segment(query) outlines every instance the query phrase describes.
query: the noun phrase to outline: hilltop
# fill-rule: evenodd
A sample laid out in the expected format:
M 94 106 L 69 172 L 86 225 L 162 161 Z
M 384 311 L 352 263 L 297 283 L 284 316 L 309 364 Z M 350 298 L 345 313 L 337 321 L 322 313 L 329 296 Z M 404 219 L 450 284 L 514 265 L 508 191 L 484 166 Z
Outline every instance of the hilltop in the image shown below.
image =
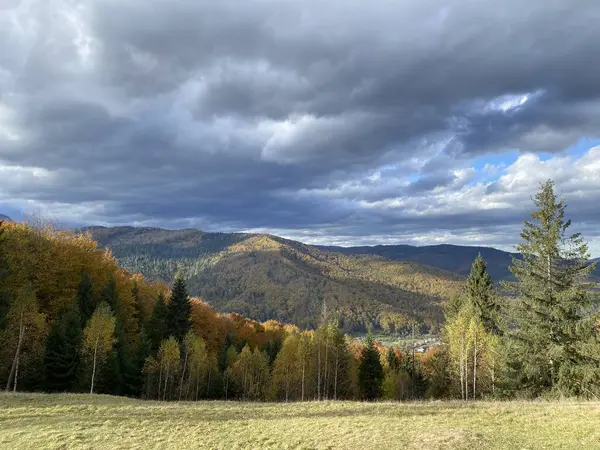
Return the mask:
M 191 229 L 181 230 L 168 230 L 153 228 L 118 227 L 114 228 L 90 227 L 82 230 L 91 233 L 101 246 L 110 248 L 123 267 L 152 279 L 170 281 L 179 269 L 184 273 L 191 293 L 203 298 L 220 311 L 236 312 L 257 320 L 273 319 L 311 327 L 319 322 L 325 302 L 329 315 L 337 317 L 344 328 L 350 331 L 364 330 L 369 325 L 379 326 L 383 317 L 390 319 L 399 332 L 414 317 L 428 329 L 437 329 L 442 319 L 441 303 L 460 289 L 461 276 L 445 270 L 409 261 L 393 261 L 377 255 L 350 255 L 324 250 L 294 241 L 264 234 L 224 233 L 209 233 Z

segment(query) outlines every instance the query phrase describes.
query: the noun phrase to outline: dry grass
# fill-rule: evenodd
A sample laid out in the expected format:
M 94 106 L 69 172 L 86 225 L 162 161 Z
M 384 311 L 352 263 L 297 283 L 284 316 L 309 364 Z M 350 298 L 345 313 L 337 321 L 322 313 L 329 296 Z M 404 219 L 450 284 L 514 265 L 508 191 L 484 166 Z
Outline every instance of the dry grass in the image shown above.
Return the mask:
M 145 402 L 109 396 L 24 394 L 0 394 L 0 449 L 89 449 L 93 448 L 148 449 L 218 448 L 223 449 L 250 448 L 276 448 L 387 449 L 404 448 L 424 450 L 433 449 L 551 449 L 600 449 L 600 402 L 486 402 L 467 404 L 456 402 L 409 403 L 380 403 L 334 402 L 286 404 L 217 402 L 169 403 Z

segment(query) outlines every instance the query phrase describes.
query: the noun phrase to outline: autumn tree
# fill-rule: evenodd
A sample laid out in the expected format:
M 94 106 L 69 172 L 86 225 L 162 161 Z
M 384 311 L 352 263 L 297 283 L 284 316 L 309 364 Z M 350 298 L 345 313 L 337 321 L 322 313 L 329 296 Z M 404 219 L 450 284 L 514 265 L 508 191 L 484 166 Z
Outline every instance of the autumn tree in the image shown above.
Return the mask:
M 301 388 L 301 401 L 305 401 L 307 390 L 306 384 L 307 382 L 307 371 L 309 370 L 311 357 L 313 350 L 313 335 L 309 332 L 302 332 L 299 337 L 297 358 L 300 366 Z
M 172 385 L 176 375 L 180 369 L 180 360 L 181 358 L 179 345 L 176 339 L 172 336 L 169 338 L 162 341 L 158 352 L 157 359 L 160 369 L 160 375 L 158 387 L 158 395 L 160 400 L 161 393 L 163 401 L 167 399 L 168 390 Z
M 37 370 L 43 354 L 43 345 L 46 331 L 45 316 L 39 312 L 36 296 L 31 286 L 26 285 L 20 289 L 6 317 L 6 328 L 0 332 L 0 339 L 3 344 L 0 353 L 5 354 L 8 358 L 1 358 L 11 362 L 6 385 L 6 391 L 12 390 L 16 392 L 20 374 Z
M 97 364 L 101 364 L 104 360 L 106 356 L 112 349 L 113 344 L 115 341 L 114 337 L 115 319 L 109 306 L 104 302 L 99 304 L 88 322 L 84 331 L 83 349 L 84 353 L 92 357 L 92 372 L 90 384 L 90 395 L 94 390 L 94 384 Z
M 300 341 L 300 337 L 296 334 L 290 334 L 284 340 L 283 345 L 276 358 L 273 366 L 272 377 L 272 386 L 276 398 L 284 398 L 286 402 L 296 397 L 301 389 L 302 372 L 301 368 L 302 360 L 298 357 Z
M 207 352 L 205 343 L 203 339 L 192 332 L 188 332 L 187 336 L 191 334 L 191 336 L 186 345 L 189 349 L 188 366 L 189 366 L 188 373 L 187 393 L 186 397 L 198 400 L 201 390 L 202 384 L 206 379 L 208 374 L 209 360 L 209 356 Z
M 179 387 L 179 400 L 181 400 L 185 391 L 185 397 L 189 398 L 193 387 L 195 387 L 194 391 L 194 398 L 197 399 L 200 391 L 200 385 L 206 373 L 207 365 L 207 356 L 205 344 L 203 339 L 190 330 L 185 336 L 181 347 L 182 351 L 183 362 L 181 372 L 181 377 Z
M 182 342 L 184 337 L 191 327 L 191 312 L 192 312 L 190 299 L 186 289 L 185 281 L 181 275 L 176 278 L 170 298 L 170 301 L 167 308 L 168 310 L 167 319 L 168 327 L 167 331 L 168 335 L 174 336 L 179 342 Z
M 238 358 L 231 368 L 232 381 L 237 385 L 243 399 L 250 400 L 259 400 L 265 397 L 269 383 L 269 372 L 268 359 L 265 353 L 257 349 L 251 350 L 247 344 L 243 349 Z
M 594 329 L 592 311 L 594 307 L 593 298 L 589 291 L 588 277 L 596 265 L 589 262 L 588 247 L 580 233 L 568 234 L 571 221 L 565 218 L 565 203 L 556 196 L 553 181 L 546 181 L 534 198 L 535 209 L 521 231 L 522 242 L 516 248 L 521 256 L 513 258 L 510 269 L 517 279 L 518 298 L 511 315 L 514 322 L 511 335 L 517 343 L 517 353 L 513 356 L 520 362 L 523 379 L 523 386 L 536 396 L 546 390 L 553 390 L 570 395 L 586 394 L 580 390 L 583 380 L 579 369 L 589 361 L 591 356 L 581 351 L 581 342 L 589 340 Z
M 4 226 L 4 222 L 0 220 L 0 329 L 2 329 L 4 325 L 4 320 L 10 308 L 10 300 L 9 289 L 7 281 L 9 273 L 9 267 L 7 259 L 7 255 L 6 234 Z

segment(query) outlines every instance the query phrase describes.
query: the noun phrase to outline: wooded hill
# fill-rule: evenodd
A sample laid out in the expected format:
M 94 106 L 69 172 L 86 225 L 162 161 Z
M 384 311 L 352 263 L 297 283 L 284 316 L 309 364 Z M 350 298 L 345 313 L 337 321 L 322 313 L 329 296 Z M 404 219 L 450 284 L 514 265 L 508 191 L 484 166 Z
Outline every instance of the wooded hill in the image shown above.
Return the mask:
M 441 305 L 451 296 L 458 292 L 462 277 L 444 270 L 409 261 L 393 261 L 377 255 L 351 255 L 326 250 L 270 235 L 231 233 L 207 233 L 196 230 L 168 230 L 153 228 L 118 227 L 114 228 L 90 227 L 81 230 L 91 233 L 101 246 L 109 248 L 122 266 L 128 270 L 140 273 L 153 280 L 171 281 L 178 270 L 182 272 L 192 295 L 200 296 L 221 312 L 235 312 L 260 321 L 272 319 L 312 328 L 318 324 L 325 303 L 329 316 L 337 318 L 341 327 L 348 331 L 361 331 L 372 325 L 391 331 L 408 331 L 410 320 L 415 319 L 423 326 L 423 331 L 438 329 L 443 317 Z

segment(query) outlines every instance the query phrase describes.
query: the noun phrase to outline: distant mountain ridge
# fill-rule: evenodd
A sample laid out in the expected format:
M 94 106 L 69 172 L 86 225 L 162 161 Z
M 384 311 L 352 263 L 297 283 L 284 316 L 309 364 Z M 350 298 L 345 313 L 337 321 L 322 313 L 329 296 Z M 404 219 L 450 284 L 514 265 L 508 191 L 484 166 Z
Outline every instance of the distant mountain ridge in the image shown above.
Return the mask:
M 7 221 L 12 222 L 12 219 L 9 217 L 5 215 L 1 214 L 0 215 L 0 221 Z
M 225 312 L 236 312 L 257 320 L 275 319 L 310 327 L 319 323 L 324 303 L 346 330 L 362 330 L 371 325 L 378 326 L 383 316 L 392 314 L 398 320 L 414 318 L 429 328 L 439 326 L 443 317 L 441 305 L 460 290 L 464 279 L 469 273 L 473 259 L 480 253 L 488 263 L 488 269 L 494 281 L 511 280 L 512 276 L 508 268 L 514 255 L 494 248 L 459 246 L 446 244 L 418 247 L 407 245 L 388 245 L 352 247 L 315 246 L 267 234 L 204 232 L 196 229 L 168 230 L 157 228 L 112 227 L 88 227 L 79 230 L 90 232 L 102 247 L 110 248 L 121 265 L 128 270 L 141 273 L 146 277 L 170 282 L 178 270 L 185 275 L 191 293 L 204 298 L 218 310 Z
M 179 230 L 166 230 L 155 228 L 105 227 L 88 227 L 80 230 L 90 232 L 102 247 L 109 247 L 122 266 L 131 271 L 139 272 L 150 278 L 170 281 L 178 270 L 185 275 L 191 293 L 202 297 L 220 311 L 240 313 L 258 320 L 273 319 L 295 323 L 304 326 L 314 326 L 319 322 L 324 303 L 331 316 L 336 316 L 346 330 L 363 330 L 370 325 L 378 325 L 382 314 L 392 314 L 399 321 L 413 317 L 427 327 L 438 327 L 443 317 L 441 306 L 448 297 L 458 292 L 462 283 L 461 277 L 451 272 L 408 261 L 392 261 L 376 255 L 345 255 L 271 235 L 238 233 L 208 233 L 193 229 Z
M 461 246 L 449 244 L 441 244 L 439 245 L 420 246 L 402 245 L 382 245 L 349 247 L 327 246 L 318 246 L 321 250 L 343 253 L 349 255 L 375 255 L 394 260 L 406 260 L 428 265 L 456 273 L 465 277 L 469 274 L 473 261 L 479 253 L 486 260 L 491 277 L 496 281 L 507 280 L 514 278 L 509 268 L 513 257 L 517 257 L 518 253 L 511 253 L 491 247 L 473 246 Z

